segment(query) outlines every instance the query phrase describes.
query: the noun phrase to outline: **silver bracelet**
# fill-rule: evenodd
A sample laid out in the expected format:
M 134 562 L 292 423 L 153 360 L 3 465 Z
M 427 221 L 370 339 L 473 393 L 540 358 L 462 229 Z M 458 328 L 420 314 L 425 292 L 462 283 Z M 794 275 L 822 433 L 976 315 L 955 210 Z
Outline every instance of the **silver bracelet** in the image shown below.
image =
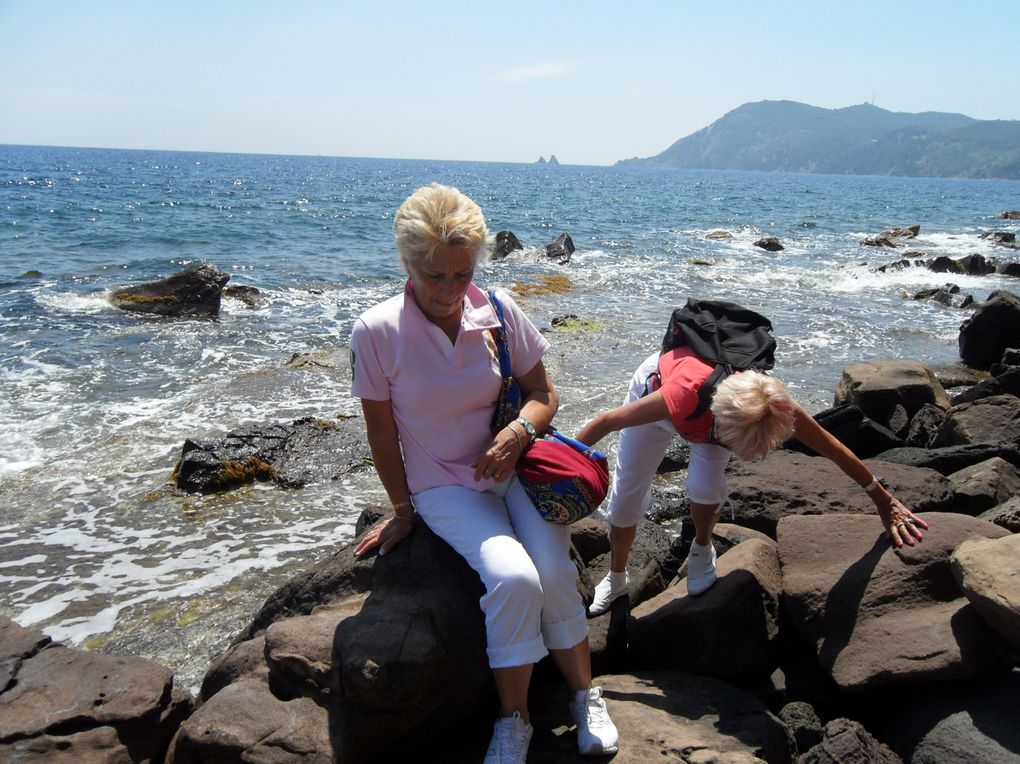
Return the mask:
M 873 475 L 871 481 L 867 485 L 863 486 L 863 490 L 865 493 L 869 493 L 877 487 L 883 485 L 882 479 L 878 477 Z

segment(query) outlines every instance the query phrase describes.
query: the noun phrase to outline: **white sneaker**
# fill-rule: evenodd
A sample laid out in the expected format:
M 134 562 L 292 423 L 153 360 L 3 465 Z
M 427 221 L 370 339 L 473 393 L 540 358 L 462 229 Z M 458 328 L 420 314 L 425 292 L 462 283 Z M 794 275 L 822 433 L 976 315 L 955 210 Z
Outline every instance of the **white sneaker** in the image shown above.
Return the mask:
M 577 726 L 577 734 L 578 750 L 581 755 L 594 756 L 615 753 L 618 749 L 618 732 L 609 715 L 600 687 L 593 687 L 586 690 L 578 691 L 570 705 L 570 710 Z
M 532 725 L 525 723 L 518 711 L 511 716 L 498 718 L 494 725 L 493 735 L 488 747 L 484 760 L 484 764 L 524 764 L 533 732 Z
M 687 562 L 687 585 L 688 593 L 692 596 L 697 596 L 711 588 L 717 578 L 716 562 L 717 558 L 716 552 L 711 542 L 706 546 L 701 546 L 696 542 L 692 542 Z
M 613 601 L 628 592 L 629 584 L 629 574 L 626 570 L 622 573 L 615 573 L 611 571 L 599 582 L 595 589 L 593 601 L 588 610 L 589 615 L 594 616 L 600 615 L 609 609 Z

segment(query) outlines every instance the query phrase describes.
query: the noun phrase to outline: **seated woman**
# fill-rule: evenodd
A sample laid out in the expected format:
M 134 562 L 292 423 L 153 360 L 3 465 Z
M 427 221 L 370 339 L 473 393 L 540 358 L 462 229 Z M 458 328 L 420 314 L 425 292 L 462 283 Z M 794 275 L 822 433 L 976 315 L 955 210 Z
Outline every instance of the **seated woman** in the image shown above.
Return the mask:
M 625 404 L 594 417 L 575 437 L 593 447 L 610 432 L 621 431 L 618 456 L 608 506 L 611 552 L 610 571 L 596 588 L 589 615 L 604 613 L 615 599 L 627 592 L 629 582 L 626 565 L 639 520 L 651 504 L 651 482 L 672 438 L 679 433 L 690 443 L 691 453 L 686 482 L 695 534 L 688 559 L 688 594 L 696 596 L 710 588 L 716 580 L 716 554 L 710 538 L 728 493 L 724 470 L 732 453 L 746 461 L 761 459 L 791 435 L 832 461 L 870 496 L 895 547 L 920 541 L 927 524 L 896 499 L 855 455 L 794 401 L 781 381 L 758 371 L 747 371 L 726 377 L 716 388 L 709 411 L 689 421 L 697 406 L 698 393 L 715 366 L 701 359 L 688 346 L 650 355 L 634 373 Z
M 372 307 L 358 318 L 351 336 L 353 394 L 361 399 L 375 468 L 392 504 L 394 514 L 368 531 L 355 550 L 360 555 L 377 546 L 384 555 L 412 531 L 414 512 L 478 572 L 486 591 L 480 602 L 485 618 L 488 655 L 502 708 L 484 762 L 524 762 L 532 734 L 527 705 L 528 688 L 534 664 L 549 652 L 567 681 L 581 754 L 600 755 L 617 751 L 618 732 L 609 718 L 600 688 L 592 687 L 587 622 L 569 553 L 570 527 L 547 522 L 538 513 L 516 478 L 515 464 L 535 434 L 548 428 L 559 402 L 541 359 L 550 345 L 509 296 L 501 294 L 513 367 L 522 391 L 520 419 L 493 435 L 490 428 L 502 380 L 492 332 L 500 323 L 485 293 L 471 282 L 477 265 L 488 254 L 489 238 L 481 208 L 457 189 L 434 184 L 416 190 L 397 211 L 393 228 L 402 265 L 409 277 L 403 293 Z

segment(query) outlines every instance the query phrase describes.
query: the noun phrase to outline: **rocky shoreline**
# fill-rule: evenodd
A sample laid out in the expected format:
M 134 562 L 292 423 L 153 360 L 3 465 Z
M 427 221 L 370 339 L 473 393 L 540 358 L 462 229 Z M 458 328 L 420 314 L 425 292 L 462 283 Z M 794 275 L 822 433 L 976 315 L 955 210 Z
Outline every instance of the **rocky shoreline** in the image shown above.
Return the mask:
M 876 362 L 849 367 L 835 394 L 835 406 L 816 417 L 871 465 L 897 495 L 931 523 L 922 545 L 891 550 L 869 499 L 826 460 L 788 448 L 757 464 L 730 464 L 731 498 L 715 535 L 721 580 L 696 600 L 686 596 L 684 562 L 691 538 L 643 520 L 632 560 L 632 588 L 608 613 L 590 621 L 594 669 L 622 738 L 616 761 L 765 762 L 909 761 L 1020 762 L 1020 733 L 1013 718 L 1020 685 L 1020 356 L 1020 297 L 1000 290 L 979 306 L 960 331 L 960 356 L 975 371 L 930 369 L 917 361 Z M 0 618 L 0 760 L 114 762 L 305 761 L 480 761 L 497 702 L 485 658 L 479 579 L 419 522 L 413 535 L 384 558 L 354 559 L 353 543 L 297 575 L 273 595 L 206 674 L 197 699 L 174 689 L 170 669 L 132 656 L 108 656 L 54 644 L 43 634 Z M 358 419 L 338 423 L 302 419 L 291 426 L 234 432 L 216 443 L 186 443 L 176 477 L 179 490 L 223 490 L 247 479 L 268 479 L 287 487 L 367 467 Z M 579 761 L 558 675 L 545 660 L 537 670 L 531 697 L 536 731 L 529 762 Z M 608 565 L 608 543 L 601 522 L 589 518 L 573 527 L 573 553 L 586 599 Z M 655 487 L 657 520 L 683 515 L 682 448 L 665 462 Z M 378 516 L 367 511 L 358 523 L 358 535 Z

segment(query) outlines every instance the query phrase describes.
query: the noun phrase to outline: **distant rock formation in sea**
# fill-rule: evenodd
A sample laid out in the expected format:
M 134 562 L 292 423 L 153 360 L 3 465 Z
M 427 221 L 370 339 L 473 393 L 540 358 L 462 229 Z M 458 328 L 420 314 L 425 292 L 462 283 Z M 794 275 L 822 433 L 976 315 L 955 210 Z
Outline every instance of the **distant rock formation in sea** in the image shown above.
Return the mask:
M 914 113 L 890 112 L 867 103 L 838 109 L 826 109 L 790 101 L 763 101 L 742 105 L 701 130 L 679 140 L 655 157 L 622 160 L 616 165 L 643 165 L 663 167 L 805 173 L 1020 179 L 1020 120 L 979 120 L 960 114 L 933 112 Z
M 540 156 L 536 163 L 542 165 L 546 164 L 553 165 L 558 165 L 560 164 L 555 154 L 551 154 L 548 161 L 543 157 L 545 156 Z

